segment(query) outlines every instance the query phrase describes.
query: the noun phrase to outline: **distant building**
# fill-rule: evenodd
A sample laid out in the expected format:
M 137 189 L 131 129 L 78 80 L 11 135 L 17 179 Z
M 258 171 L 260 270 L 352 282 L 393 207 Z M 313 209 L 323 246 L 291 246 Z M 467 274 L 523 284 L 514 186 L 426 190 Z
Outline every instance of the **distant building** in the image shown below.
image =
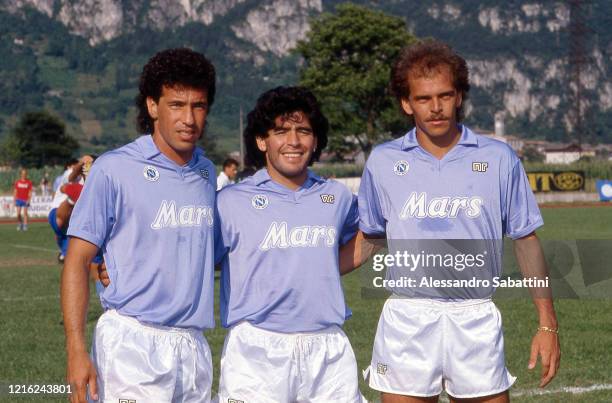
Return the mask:
M 516 153 L 520 155 L 525 145 L 525 141 L 521 138 L 517 136 L 513 135 L 507 135 L 496 133 L 489 131 L 476 129 L 476 133 L 477 133 L 485 137 L 497 140 L 505 143 L 509 145 Z
M 544 150 L 545 159 L 545 163 L 550 164 L 569 164 L 573 162 L 577 161 L 582 157 L 595 157 L 595 150 L 591 149 L 587 149 L 576 144 L 573 144 L 558 148 L 548 148 Z

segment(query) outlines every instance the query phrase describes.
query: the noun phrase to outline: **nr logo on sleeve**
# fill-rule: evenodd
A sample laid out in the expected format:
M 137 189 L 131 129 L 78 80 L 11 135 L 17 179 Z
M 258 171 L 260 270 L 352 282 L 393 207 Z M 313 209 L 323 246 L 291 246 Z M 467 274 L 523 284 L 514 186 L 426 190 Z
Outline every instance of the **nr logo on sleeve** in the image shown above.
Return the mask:
M 486 172 L 488 167 L 488 162 L 472 162 L 472 171 L 475 172 Z

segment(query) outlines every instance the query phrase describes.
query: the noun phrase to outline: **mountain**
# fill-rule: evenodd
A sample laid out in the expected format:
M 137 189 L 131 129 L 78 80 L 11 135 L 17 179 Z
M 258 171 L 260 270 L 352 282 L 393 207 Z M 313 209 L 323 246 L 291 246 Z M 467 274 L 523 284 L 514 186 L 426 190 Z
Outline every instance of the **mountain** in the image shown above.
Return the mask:
M 98 151 L 135 137 L 133 100 L 141 67 L 155 51 L 173 46 L 188 46 L 205 53 L 215 64 L 218 74 L 218 97 L 211 114 L 209 129 L 222 150 L 236 149 L 238 142 L 238 118 L 240 105 L 248 112 L 259 93 L 273 86 L 296 83 L 301 59 L 290 51 L 309 29 L 309 19 L 325 11 L 331 11 L 339 1 L 299 0 L 0 0 L 0 49 L 5 57 L 0 60 L 0 130 L 5 135 L 23 110 L 46 107 L 67 121 L 69 131 L 79 138 L 84 148 Z M 402 17 L 410 31 L 419 37 L 432 36 L 448 42 L 467 58 L 470 67 L 472 87 L 466 118 L 467 124 L 487 129 L 493 127 L 495 114 L 504 118 L 507 132 L 530 138 L 543 138 L 569 141 L 576 135 L 570 118 L 573 88 L 570 83 L 569 44 L 570 9 L 566 2 L 508 0 L 502 6 L 495 0 L 470 1 L 466 0 L 420 2 L 395 0 L 367 1 L 354 2 Z M 610 78 L 612 46 L 612 23 L 606 0 L 591 0 L 585 10 L 586 33 L 582 47 L 587 61 L 582 73 L 585 126 L 584 139 L 612 143 L 612 85 Z

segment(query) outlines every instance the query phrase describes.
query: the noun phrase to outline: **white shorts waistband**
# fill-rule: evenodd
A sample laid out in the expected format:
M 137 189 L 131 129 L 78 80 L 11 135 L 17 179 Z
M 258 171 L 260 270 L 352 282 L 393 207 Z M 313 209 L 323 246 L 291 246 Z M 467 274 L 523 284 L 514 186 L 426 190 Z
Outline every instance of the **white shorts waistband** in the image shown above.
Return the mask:
M 247 332 L 259 335 L 266 335 L 272 337 L 278 337 L 289 338 L 293 337 L 298 338 L 322 337 L 337 334 L 343 334 L 342 330 L 338 325 L 333 325 L 326 328 L 310 332 L 296 332 L 286 333 L 269 330 L 258 327 L 247 321 L 242 321 L 231 327 L 231 329 L 240 329 L 241 332 Z
M 111 309 L 104 312 L 100 319 L 101 319 L 105 316 L 114 320 L 117 320 L 130 327 L 141 331 L 145 331 L 161 335 L 176 334 L 184 336 L 201 337 L 203 333 L 196 329 L 173 327 L 142 322 L 135 318 L 121 314 L 113 309 Z
M 458 309 L 490 303 L 492 303 L 492 299 L 489 298 L 483 299 L 449 300 L 448 301 L 431 299 L 409 298 L 393 296 L 387 299 L 387 302 L 396 301 L 417 306 L 426 307 L 443 310 L 448 309 Z

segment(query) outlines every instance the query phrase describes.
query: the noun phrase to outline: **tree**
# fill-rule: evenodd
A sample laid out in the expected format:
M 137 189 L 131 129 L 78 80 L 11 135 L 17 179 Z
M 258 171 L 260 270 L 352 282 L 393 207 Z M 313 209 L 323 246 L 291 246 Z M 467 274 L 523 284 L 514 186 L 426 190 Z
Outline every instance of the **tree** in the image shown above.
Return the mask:
M 539 152 L 537 148 L 533 146 L 528 146 L 523 149 L 522 155 L 524 160 L 528 162 L 542 162 L 545 160 L 545 156 L 540 152 Z
M 79 150 L 79 145 L 76 139 L 65 133 L 65 125 L 61 120 L 45 111 L 24 113 L 4 145 L 4 147 L 12 147 L 13 162 L 25 167 L 34 167 L 39 168 L 45 165 L 55 165 L 62 164 Z
M 404 47 L 416 39 L 406 30 L 405 23 L 402 19 L 348 3 L 337 6 L 335 14 L 324 13 L 312 21 L 311 28 L 305 40 L 298 42 L 297 51 L 304 57 L 304 66 L 300 72 L 300 84 L 310 88 L 317 96 L 330 122 L 330 151 L 337 153 L 359 148 L 368 154 L 374 144 L 398 133 L 405 124 L 397 104 L 388 92 L 391 65 Z

